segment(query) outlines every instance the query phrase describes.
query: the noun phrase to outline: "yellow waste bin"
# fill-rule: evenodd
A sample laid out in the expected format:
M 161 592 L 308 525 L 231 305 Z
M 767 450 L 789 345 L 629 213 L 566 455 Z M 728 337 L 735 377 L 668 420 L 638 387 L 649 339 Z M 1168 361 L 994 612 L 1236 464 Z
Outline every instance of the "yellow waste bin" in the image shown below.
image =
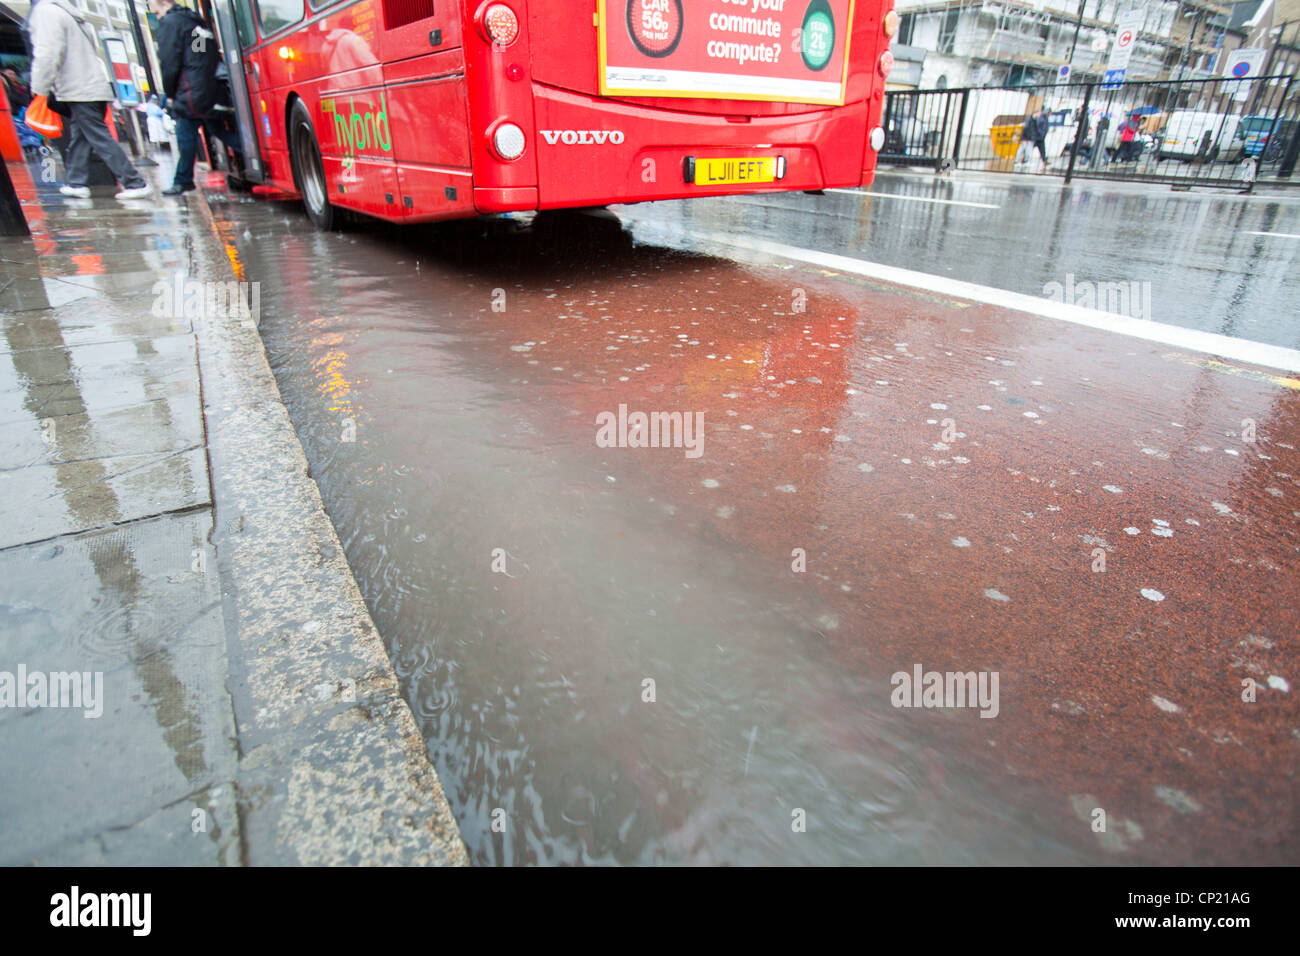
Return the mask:
M 996 169 L 1012 169 L 1020 142 L 1020 136 L 1025 120 L 1025 116 L 1015 115 L 1001 115 L 995 118 L 990 128 L 990 135 L 994 157 L 990 167 Z

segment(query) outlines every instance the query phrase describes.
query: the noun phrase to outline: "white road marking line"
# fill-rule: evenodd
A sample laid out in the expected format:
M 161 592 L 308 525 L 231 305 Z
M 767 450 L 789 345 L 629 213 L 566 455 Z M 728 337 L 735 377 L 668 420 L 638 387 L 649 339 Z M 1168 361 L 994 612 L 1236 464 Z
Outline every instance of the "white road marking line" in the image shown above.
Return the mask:
M 688 237 L 780 258 L 798 260 L 824 268 L 1001 307 L 1159 343 L 1285 371 L 1300 371 L 1300 350 L 1293 349 L 1116 314 L 958 280 L 760 239 L 692 230 Z
M 892 199 L 908 200 L 989 209 L 1000 209 L 1000 205 L 908 195 L 846 188 L 829 188 L 826 192 L 842 193 Z
M 1300 239 L 1300 234 L 1292 234 L 1272 232 L 1254 231 L 1247 231 L 1247 234 L 1251 235 L 1269 237 L 1277 237 L 1281 238 Z

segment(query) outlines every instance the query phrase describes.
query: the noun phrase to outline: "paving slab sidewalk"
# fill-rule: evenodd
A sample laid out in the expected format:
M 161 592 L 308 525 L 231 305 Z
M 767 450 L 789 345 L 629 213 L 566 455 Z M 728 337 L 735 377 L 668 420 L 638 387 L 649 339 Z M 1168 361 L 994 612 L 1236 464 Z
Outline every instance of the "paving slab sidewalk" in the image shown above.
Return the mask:
M 10 164 L 34 237 L 0 240 L 0 762 L 0 864 L 467 864 L 466 851 L 425 747 L 318 494 L 266 359 L 248 302 L 200 196 L 119 202 L 110 194 L 71 200 Z

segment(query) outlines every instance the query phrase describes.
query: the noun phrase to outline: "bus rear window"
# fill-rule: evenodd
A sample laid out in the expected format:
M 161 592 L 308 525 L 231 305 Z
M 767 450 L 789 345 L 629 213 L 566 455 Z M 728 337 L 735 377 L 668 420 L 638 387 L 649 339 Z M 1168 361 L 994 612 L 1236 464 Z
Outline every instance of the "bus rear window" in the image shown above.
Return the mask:
M 258 19 L 264 36 L 273 33 L 290 25 L 295 24 L 302 19 L 304 12 L 304 0 L 257 0 Z

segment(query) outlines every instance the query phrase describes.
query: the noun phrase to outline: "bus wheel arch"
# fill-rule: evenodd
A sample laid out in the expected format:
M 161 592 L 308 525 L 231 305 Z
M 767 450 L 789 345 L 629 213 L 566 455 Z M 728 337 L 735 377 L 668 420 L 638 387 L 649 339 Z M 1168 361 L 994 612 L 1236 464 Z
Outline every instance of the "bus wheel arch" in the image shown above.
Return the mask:
M 309 110 L 301 97 L 292 94 L 287 102 L 287 116 L 286 127 L 292 173 L 295 187 L 301 196 L 307 215 L 318 229 L 329 232 L 340 222 L 339 210 L 329 201 L 328 182 L 325 176 L 319 143 Z

